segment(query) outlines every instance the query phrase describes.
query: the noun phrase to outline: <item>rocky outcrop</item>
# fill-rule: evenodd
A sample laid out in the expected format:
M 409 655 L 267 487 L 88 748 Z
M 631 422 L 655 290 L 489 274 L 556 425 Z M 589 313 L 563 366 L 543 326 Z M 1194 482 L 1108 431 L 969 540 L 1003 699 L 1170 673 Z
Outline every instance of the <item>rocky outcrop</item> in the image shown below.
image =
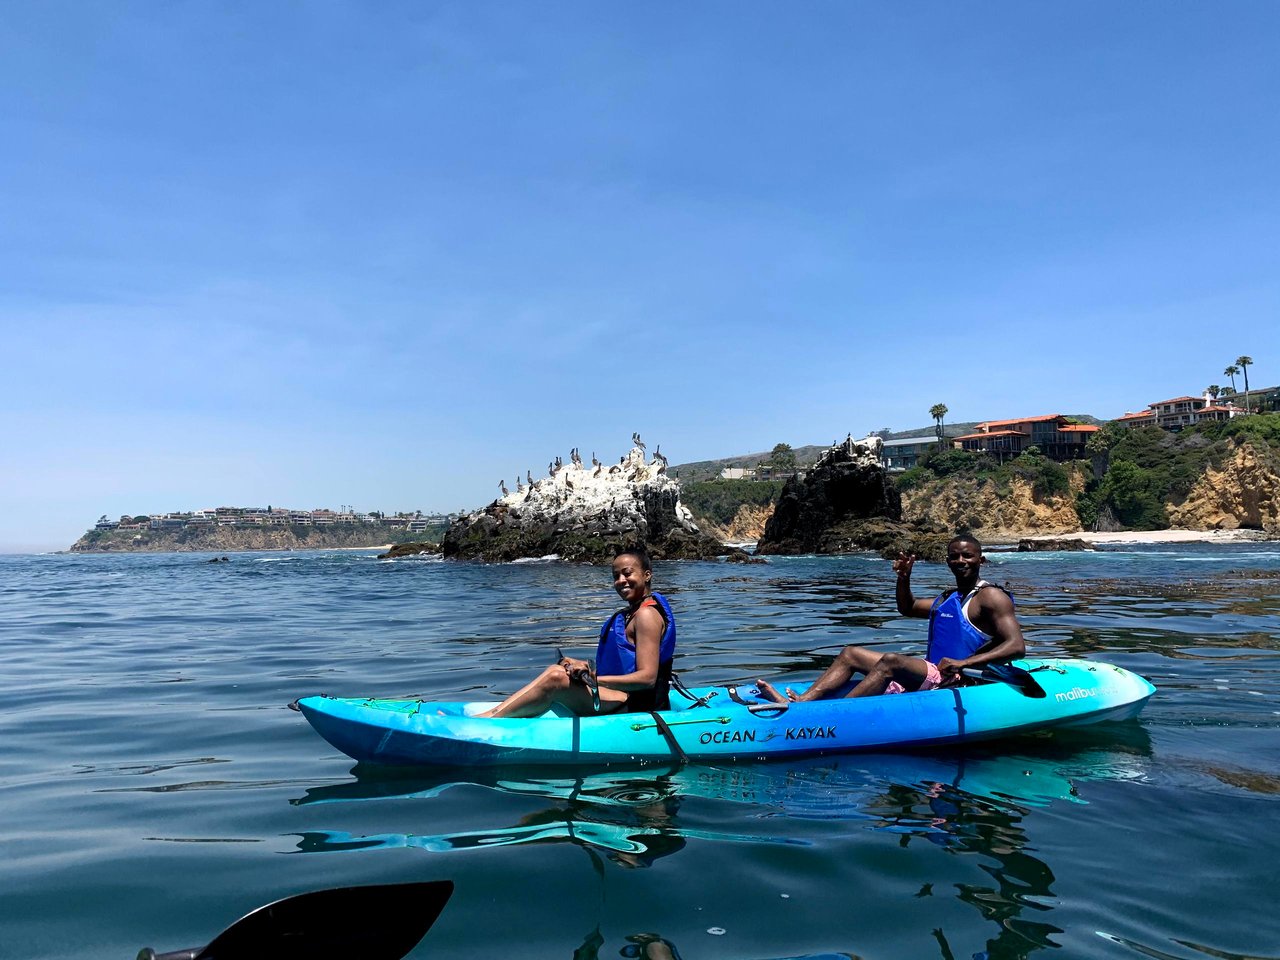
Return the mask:
M 413 556 L 426 555 L 439 555 L 442 551 L 441 544 L 426 541 L 410 542 L 394 545 L 390 550 L 378 555 L 377 559 L 396 559 Z
M 922 558 L 939 559 L 945 551 L 946 534 L 922 524 L 903 523 L 900 496 L 881 464 L 878 437 L 856 442 L 850 438 L 829 448 L 812 468 L 788 481 L 756 547 L 759 554 L 829 554 L 873 550 L 892 556 L 900 551 L 913 552 Z
M 152 552 L 223 552 L 333 549 L 349 549 L 385 546 L 404 531 L 393 532 L 381 526 L 309 526 L 274 527 L 263 529 L 247 529 L 229 526 L 215 526 L 174 530 L 145 530 L 89 531 L 70 547 L 71 552 L 95 553 Z
M 1030 534 L 1059 534 L 1079 532 L 1081 528 L 1074 504 L 1074 495 L 1084 483 L 1082 473 L 1072 472 L 1071 477 L 1071 495 L 1038 498 L 1027 480 L 1015 477 L 1004 487 L 989 478 L 953 477 L 927 482 L 905 492 L 902 497 L 903 514 L 909 521 L 929 527 L 955 531 L 967 530 L 985 540 L 1012 540 Z
M 569 463 L 555 462 L 547 476 L 508 492 L 483 509 L 453 521 L 442 543 L 445 558 L 502 562 L 531 557 L 556 556 L 567 561 L 607 563 L 624 547 L 643 542 L 654 559 L 706 559 L 729 554 L 734 550 L 701 532 L 687 509 L 681 503 L 679 482 L 666 474 L 666 461 L 659 456 L 647 461 L 644 447 L 638 443 L 617 464 L 584 466 L 575 453 Z
M 1245 442 L 1237 445 L 1220 467 L 1210 466 L 1192 488 L 1181 504 L 1168 506 L 1167 511 L 1171 526 L 1181 529 L 1212 530 L 1256 529 L 1280 537 L 1280 460 L 1275 451 L 1268 449 L 1259 450 L 1253 443 Z
M 1055 552 L 1086 551 L 1095 549 L 1095 545 L 1082 539 L 1070 538 L 1023 538 L 1019 540 L 1017 548 L 1019 552 Z

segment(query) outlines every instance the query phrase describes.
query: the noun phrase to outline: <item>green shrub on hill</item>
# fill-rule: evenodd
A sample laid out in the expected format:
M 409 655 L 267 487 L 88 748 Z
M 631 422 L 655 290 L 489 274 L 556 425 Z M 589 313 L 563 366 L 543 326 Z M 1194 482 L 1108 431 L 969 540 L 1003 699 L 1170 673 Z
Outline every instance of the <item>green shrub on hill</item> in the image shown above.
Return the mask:
M 707 519 L 718 524 L 727 524 L 733 519 L 742 505 L 767 506 L 776 503 L 784 485 L 784 481 L 724 480 L 712 480 L 681 484 L 681 501 L 695 516 Z
M 1220 466 L 1239 442 L 1250 442 L 1262 448 L 1280 449 L 1280 414 L 1271 413 L 1237 418 L 1229 421 L 1200 424 L 1172 434 L 1155 426 L 1129 429 L 1110 424 L 1091 441 L 1089 451 L 1106 459 L 1107 469 L 1101 480 L 1090 483 L 1078 498 L 1077 511 L 1084 526 L 1091 526 L 1101 512 L 1107 509 L 1121 524 L 1136 529 L 1160 529 L 1169 526 L 1164 505 L 1181 501 L 1210 466 Z
M 1069 473 L 1066 467 L 1045 457 L 1036 446 L 1030 446 L 1020 455 L 1002 464 L 986 455 L 954 449 L 947 449 L 926 454 L 919 465 L 898 475 L 895 481 L 899 490 L 906 491 L 931 480 L 960 476 L 966 476 L 993 482 L 1001 493 L 1007 493 L 1015 476 L 1029 483 L 1037 496 L 1044 497 L 1067 495 L 1070 491 Z

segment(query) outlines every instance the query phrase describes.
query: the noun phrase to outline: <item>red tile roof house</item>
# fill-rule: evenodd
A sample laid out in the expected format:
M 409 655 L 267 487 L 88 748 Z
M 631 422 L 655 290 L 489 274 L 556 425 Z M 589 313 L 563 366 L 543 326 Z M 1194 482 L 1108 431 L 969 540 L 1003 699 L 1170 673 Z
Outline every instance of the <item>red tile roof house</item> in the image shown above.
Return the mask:
M 1101 428 L 1093 425 L 1073 423 L 1061 414 L 980 422 L 973 433 L 953 439 L 953 446 L 968 451 L 992 454 L 1002 460 L 1019 455 L 1028 447 L 1034 445 L 1047 457 L 1061 461 L 1084 458 L 1087 438 Z
M 1217 405 L 1207 392 L 1203 397 L 1182 396 L 1150 404 L 1147 410 L 1135 413 L 1128 413 L 1112 422 L 1127 426 L 1157 426 L 1170 431 L 1177 431 L 1200 422 L 1225 420 L 1243 414 L 1244 410 L 1229 404 Z

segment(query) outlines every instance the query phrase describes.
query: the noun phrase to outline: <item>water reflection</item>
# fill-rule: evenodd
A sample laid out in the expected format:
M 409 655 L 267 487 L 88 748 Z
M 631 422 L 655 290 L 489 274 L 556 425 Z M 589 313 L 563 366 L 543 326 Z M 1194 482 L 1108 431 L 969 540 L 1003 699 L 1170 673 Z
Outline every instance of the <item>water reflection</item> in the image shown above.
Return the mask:
M 940 957 L 1025 958 L 1042 949 L 1058 946 L 1052 938 L 1062 930 L 1049 921 L 1056 904 L 1053 868 L 1033 853 L 1029 835 L 1037 809 L 1056 804 L 1087 804 L 1083 784 L 1146 778 L 1151 751 L 1145 731 L 1137 724 L 1117 724 L 1019 743 L 1018 754 L 1000 754 L 996 748 L 918 755 L 861 755 L 811 758 L 784 763 L 686 766 L 657 770 L 559 770 L 543 768 L 453 769 L 407 776 L 357 768 L 354 781 L 315 787 L 291 802 L 300 805 L 360 803 L 394 798 L 429 801 L 457 787 L 473 787 L 553 801 L 508 827 L 421 835 L 398 833 L 355 835 L 334 829 L 302 834 L 296 851 L 310 853 L 409 847 L 435 852 L 568 841 L 623 867 L 641 867 L 684 851 L 689 840 L 806 846 L 809 842 L 787 837 L 786 821 L 837 820 L 862 823 L 867 830 L 895 835 L 898 845 L 930 844 L 956 857 L 977 856 L 989 882 L 955 883 L 954 896 L 997 929 L 985 943 L 958 952 L 944 928 L 934 931 Z M 681 822 L 681 805 L 698 800 L 728 801 L 753 807 L 749 819 L 770 823 L 781 836 L 696 829 Z M 652 939 L 628 941 L 639 958 L 675 946 L 655 934 Z M 916 897 L 945 895 L 926 882 Z M 574 957 L 593 957 L 586 942 Z
M 343 831 L 313 831 L 302 834 L 296 848 L 299 853 L 327 853 L 380 848 L 395 849 L 413 848 L 433 852 L 447 852 L 503 846 L 568 842 L 604 854 L 612 861 L 627 868 L 649 867 L 658 859 L 682 851 L 689 839 L 725 842 L 807 846 L 801 840 L 681 827 L 676 821 L 681 796 L 667 774 L 657 774 L 651 777 L 613 781 L 590 788 L 594 793 L 578 792 L 582 782 L 563 786 L 561 781 L 549 782 L 541 788 L 533 784 L 514 785 L 513 792 L 565 801 L 522 817 L 516 824 L 504 828 L 423 835 L 398 833 L 355 836 Z M 421 798 L 435 795 L 454 782 L 421 790 L 387 790 L 385 781 L 370 795 L 357 784 L 318 788 L 328 793 L 327 799 L 361 800 L 392 796 Z M 499 789 L 506 789 L 504 782 L 493 783 Z M 317 802 L 309 796 L 298 802 Z
M 627 935 L 624 939 L 624 945 L 617 952 L 619 956 L 641 960 L 685 960 L 677 947 L 671 940 L 658 933 L 646 932 Z M 572 960 L 600 960 L 606 942 L 598 928 L 587 935 L 582 944 L 572 953 Z M 857 955 L 844 952 L 797 955 L 782 960 L 861 960 Z M 697 960 L 692 956 L 688 960 Z M 605 956 L 610 955 L 606 949 Z

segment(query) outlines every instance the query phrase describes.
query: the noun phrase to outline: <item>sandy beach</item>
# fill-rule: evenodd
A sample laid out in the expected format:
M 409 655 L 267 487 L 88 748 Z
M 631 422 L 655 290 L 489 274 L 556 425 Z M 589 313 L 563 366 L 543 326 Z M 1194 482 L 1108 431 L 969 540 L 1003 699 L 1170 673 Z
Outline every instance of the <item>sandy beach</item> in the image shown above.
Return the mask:
M 1145 544 L 1198 542 L 1209 543 L 1230 543 L 1268 540 L 1273 539 L 1261 531 L 1253 530 L 1182 530 L 1171 529 L 1155 531 L 1082 532 L 1031 536 L 1022 539 L 1039 540 L 1081 540 L 1096 544 Z

